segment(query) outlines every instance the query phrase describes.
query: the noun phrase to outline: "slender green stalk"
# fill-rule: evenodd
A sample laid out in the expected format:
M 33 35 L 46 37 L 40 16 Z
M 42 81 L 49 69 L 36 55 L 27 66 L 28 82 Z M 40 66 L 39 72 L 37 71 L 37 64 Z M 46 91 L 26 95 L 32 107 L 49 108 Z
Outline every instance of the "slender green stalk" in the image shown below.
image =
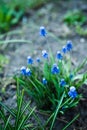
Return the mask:
M 16 117 L 15 113 L 8 107 L 1 102 L 0 101 L 0 105 L 4 108 L 14 117 Z
M 16 35 L 14 34 L 18 35 L 16 34 L 22 34 L 24 32 L 21 30 L 17 30 L 15 31 L 11 31 L 4 34 L 2 34 L 0 35 L 0 39 L 4 37 L 5 36 Z
M 7 41 L 3 40 L 5 41 L 0 41 L 0 44 L 4 44 L 11 43 L 19 43 L 17 42 L 24 43 L 33 43 L 30 41 L 25 40 L 21 40 L 17 39 L 19 40 L 15 39 L 13 40 L 5 40 Z
M 65 92 L 64 92 L 61 98 L 59 103 L 58 104 L 57 108 L 54 114 L 53 120 L 51 125 L 50 130 L 52 130 L 54 123 L 56 119 L 58 113 L 63 100 L 65 95 Z
M 79 117 L 79 114 L 77 115 L 73 118 L 74 119 L 70 121 L 62 130 L 66 130 L 75 120 Z
M 11 117 L 11 114 L 8 118 L 7 122 L 6 122 L 4 130 L 6 130 L 9 123 L 9 121 Z

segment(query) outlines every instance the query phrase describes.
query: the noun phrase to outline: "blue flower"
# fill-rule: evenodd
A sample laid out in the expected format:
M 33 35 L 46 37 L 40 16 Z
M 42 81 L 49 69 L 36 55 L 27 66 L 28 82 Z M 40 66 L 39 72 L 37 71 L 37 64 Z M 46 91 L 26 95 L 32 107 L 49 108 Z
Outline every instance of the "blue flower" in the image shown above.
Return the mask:
M 29 57 L 28 55 L 27 60 L 28 65 L 29 64 L 33 64 L 33 60 L 30 55 Z
M 28 67 L 26 70 L 26 74 L 27 76 L 31 76 L 31 71 Z
M 56 65 L 58 64 L 53 64 L 53 67 L 51 69 L 51 73 L 54 74 L 58 74 L 60 71 L 58 66 Z
M 22 66 L 20 70 L 22 75 L 26 75 L 26 67 L 24 65 L 23 68 Z
M 63 57 L 60 51 L 58 51 L 57 54 L 57 59 L 62 60 Z
M 37 56 L 36 60 L 39 64 L 40 62 L 40 58 L 38 57 Z
M 30 76 L 31 74 L 31 70 L 30 69 L 25 67 L 24 65 L 22 68 L 21 66 L 21 74 L 25 76 Z
M 68 94 L 72 99 L 73 97 L 73 99 L 77 97 L 77 95 L 78 95 L 75 87 L 73 86 L 71 86 L 69 91 Z
M 63 46 L 62 49 L 62 51 L 64 54 L 67 53 L 67 49 L 66 46 Z
M 47 33 L 45 28 L 46 27 L 42 26 L 40 28 L 40 35 L 45 37 Z
M 44 78 L 43 77 L 42 82 L 45 86 L 47 84 L 47 80 Z
M 60 86 L 64 87 L 66 84 L 66 83 L 64 79 L 61 79 L 60 82 Z
M 67 41 L 66 47 L 67 49 L 67 51 L 71 51 L 73 46 L 72 47 L 72 42 L 71 41 Z
M 46 50 L 44 50 L 42 51 L 42 55 L 44 58 L 48 58 L 48 54 Z
M 73 78 L 73 74 L 70 74 L 69 77 L 71 80 Z

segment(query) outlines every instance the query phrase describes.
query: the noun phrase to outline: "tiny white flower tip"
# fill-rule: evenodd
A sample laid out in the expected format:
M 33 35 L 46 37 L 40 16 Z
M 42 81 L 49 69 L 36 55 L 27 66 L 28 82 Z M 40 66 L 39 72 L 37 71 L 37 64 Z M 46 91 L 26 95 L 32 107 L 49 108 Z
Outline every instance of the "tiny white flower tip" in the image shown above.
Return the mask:
M 57 54 L 61 53 L 59 52 L 61 51 L 57 51 Z
M 45 27 L 43 26 L 41 26 L 40 29 L 45 29 Z
M 31 57 L 32 56 L 28 56 L 27 59 L 30 59 Z
M 55 63 L 52 65 L 55 67 L 58 65 Z
M 47 53 L 47 51 L 46 50 L 42 50 L 42 54 Z
M 30 69 L 28 68 L 27 67 L 26 72 L 30 72 Z
M 70 91 L 75 91 L 77 89 L 73 86 L 71 86 L 70 89 Z
M 23 66 L 22 65 L 21 70 L 26 69 L 26 68 L 27 67 Z

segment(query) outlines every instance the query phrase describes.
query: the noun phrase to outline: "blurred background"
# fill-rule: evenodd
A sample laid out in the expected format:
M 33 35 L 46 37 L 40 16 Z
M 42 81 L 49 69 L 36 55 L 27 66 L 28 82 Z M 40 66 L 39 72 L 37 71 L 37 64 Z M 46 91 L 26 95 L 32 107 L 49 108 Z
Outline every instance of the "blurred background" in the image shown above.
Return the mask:
M 87 37 L 87 1 L 85 0 L 34 0 L 0 0 L 0 77 L 4 77 L 5 75 L 12 74 L 24 64 L 24 61 L 26 64 L 26 57 L 30 54 L 34 56 L 42 55 L 41 54 L 41 50 L 43 49 L 47 49 L 48 43 L 50 47 L 55 54 L 58 49 L 60 50 L 61 46 L 65 44 L 67 40 L 72 40 L 74 47 L 72 54 L 73 58 L 72 57 L 73 64 L 78 65 L 76 64 L 80 63 L 83 58 L 86 57 L 87 45 L 86 41 Z M 45 26 L 47 31 L 47 41 L 39 36 L 39 30 L 40 26 Z
M 74 45 L 73 54 L 73 63 L 76 65 L 81 62 L 81 59 L 86 56 L 87 45 L 86 41 L 87 37 L 87 1 L 85 0 L 33 0 L 0 0 L 0 76 L 2 77 L 11 73 L 11 74 L 17 70 L 25 61 L 26 63 L 26 58 L 29 54 L 30 52 L 32 56 L 39 55 L 40 55 L 42 49 L 47 49 L 48 44 L 52 50 L 55 54 L 57 50 L 61 48 L 61 46 L 65 44 L 67 40 L 72 40 L 72 41 Z M 47 42 L 39 36 L 39 30 L 40 26 L 45 26 L 47 31 L 47 39 L 48 43 Z
M 36 56 L 41 55 L 41 50 L 43 49 L 47 49 L 48 43 L 54 54 L 59 49 L 60 51 L 61 46 L 65 44 L 67 40 L 72 40 L 74 46 L 73 53 L 72 51 L 73 59 L 72 57 L 73 64 L 78 65 L 76 64 L 80 63 L 83 58 L 86 57 L 87 45 L 86 41 L 87 37 L 87 0 L 35 0 L 0 0 L 0 76 L 3 77 L 8 74 L 12 74 L 23 65 L 25 61 L 26 64 L 26 57 L 31 54 L 31 55 Z M 45 26 L 47 31 L 47 38 L 46 40 L 40 37 L 39 34 L 39 30 L 40 26 Z

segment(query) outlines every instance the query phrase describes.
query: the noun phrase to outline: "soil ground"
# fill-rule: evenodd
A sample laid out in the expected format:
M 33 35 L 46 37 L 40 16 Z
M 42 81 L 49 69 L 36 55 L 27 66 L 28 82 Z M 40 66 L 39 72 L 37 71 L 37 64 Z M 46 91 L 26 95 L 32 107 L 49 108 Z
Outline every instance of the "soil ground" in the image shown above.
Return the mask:
M 36 10 L 32 10 L 28 13 L 30 13 L 30 16 L 28 18 L 25 16 L 19 26 L 12 29 L 12 31 L 16 31 L 14 34 L 6 35 L 0 40 L 25 40 L 25 42 L 18 42 L 12 43 L 14 42 L 9 43 L 7 42 L 0 47 L 0 52 L 4 54 L 9 59 L 9 63 L 5 66 L 4 71 L 4 75 L 2 79 L 2 81 L 6 81 L 7 82 L 3 85 L 6 87 L 6 93 L 4 94 L 0 93 L 0 94 L 3 98 L 3 102 L 8 105 L 8 103 L 11 107 L 15 107 L 15 99 L 16 101 L 15 94 L 15 85 L 9 80 L 10 81 L 6 80 L 15 74 L 18 70 L 19 71 L 22 66 L 26 65 L 27 61 L 27 56 L 31 55 L 34 59 L 38 56 L 42 57 L 41 56 L 41 52 L 44 48 L 48 50 L 48 46 L 53 50 L 51 51 L 55 54 L 58 50 L 60 50 L 67 40 L 71 40 L 73 42 L 72 61 L 75 66 L 82 62 L 83 59 L 86 58 L 87 54 L 87 37 L 83 37 L 78 35 L 75 31 L 75 29 L 76 28 L 67 26 L 63 21 L 63 18 L 67 11 L 72 11 L 76 9 L 84 11 L 84 8 L 87 14 L 87 1 L 85 0 L 78 0 L 80 1 L 72 0 L 66 0 L 68 1 L 62 0 L 64 1 L 58 1 L 50 2 L 47 4 Z M 80 101 L 79 107 L 75 110 L 80 113 L 80 118 L 67 130 L 87 130 L 87 86 L 82 86 L 81 91 L 83 94 L 84 101 Z M 47 35 L 46 39 L 41 38 L 39 35 L 39 30 L 40 26 L 45 26 L 47 30 Z M 61 130 L 61 123 L 55 125 L 55 126 L 54 130 Z M 72 112 L 68 113 L 66 117 L 68 116 L 72 117 L 74 109 Z M 26 40 L 30 42 L 26 44 Z M 85 71 L 87 67 L 87 66 L 85 66 Z

